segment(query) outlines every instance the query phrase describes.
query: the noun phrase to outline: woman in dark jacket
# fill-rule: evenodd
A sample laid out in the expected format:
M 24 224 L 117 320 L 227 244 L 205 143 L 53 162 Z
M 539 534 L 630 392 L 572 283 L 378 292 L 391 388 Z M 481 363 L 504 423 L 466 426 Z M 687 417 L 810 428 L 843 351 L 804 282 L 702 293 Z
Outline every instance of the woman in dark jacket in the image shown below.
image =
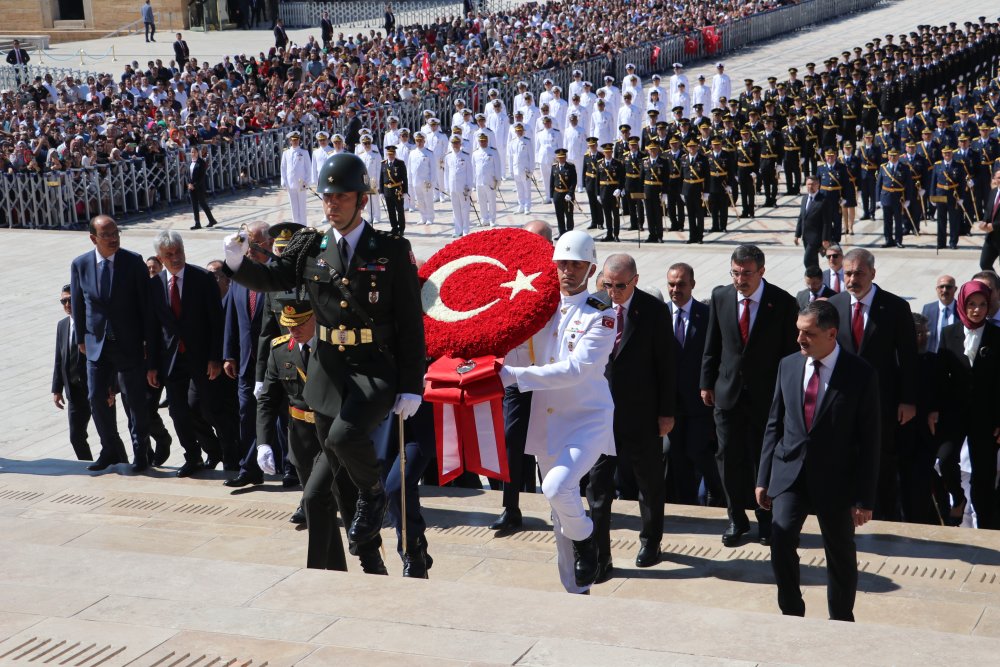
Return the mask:
M 948 489 L 954 499 L 952 518 L 960 523 L 966 500 L 961 492 L 953 489 L 958 476 L 958 458 L 964 439 L 968 439 L 971 468 L 971 497 L 979 528 L 1000 529 L 1000 498 L 996 483 L 998 442 L 1000 414 L 995 404 L 1000 393 L 1000 328 L 987 321 L 990 287 L 978 281 L 971 281 L 963 285 L 958 295 L 956 312 L 960 321 L 942 329 L 939 350 L 940 385 L 936 428 L 942 437 L 939 458 Z M 933 413 L 930 417 L 931 424 L 936 420 Z

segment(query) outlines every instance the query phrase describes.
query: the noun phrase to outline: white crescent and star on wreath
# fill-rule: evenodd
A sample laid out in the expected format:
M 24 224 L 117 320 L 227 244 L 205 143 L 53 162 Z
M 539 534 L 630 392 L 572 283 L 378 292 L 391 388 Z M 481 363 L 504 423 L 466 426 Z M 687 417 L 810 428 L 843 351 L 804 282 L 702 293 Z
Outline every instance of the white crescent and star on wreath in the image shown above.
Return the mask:
M 426 315 L 437 321 L 451 323 L 468 320 L 500 303 L 501 299 L 495 299 L 480 307 L 464 311 L 454 310 L 443 302 L 440 291 L 447 279 L 464 268 L 477 264 L 487 264 L 499 267 L 505 271 L 509 271 L 508 267 L 495 258 L 479 255 L 472 255 L 453 260 L 436 269 L 428 278 L 421 289 L 422 306 Z M 509 300 L 513 301 L 517 295 L 524 291 L 536 292 L 533 282 L 540 276 L 541 272 L 526 275 L 518 268 L 513 279 L 499 284 L 499 287 L 511 289 Z

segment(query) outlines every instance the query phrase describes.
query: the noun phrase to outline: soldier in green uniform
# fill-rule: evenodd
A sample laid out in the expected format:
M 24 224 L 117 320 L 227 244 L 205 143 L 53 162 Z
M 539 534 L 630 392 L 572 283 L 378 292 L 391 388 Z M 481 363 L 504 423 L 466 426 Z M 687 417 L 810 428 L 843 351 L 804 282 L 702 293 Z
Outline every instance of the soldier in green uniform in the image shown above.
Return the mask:
M 343 466 L 359 493 L 348 535 L 353 542 L 366 543 L 379 533 L 386 509 L 386 494 L 380 479 L 371 433 L 391 410 L 407 419 L 420 405 L 425 364 L 425 351 L 420 293 L 414 257 L 407 240 L 376 230 L 362 218 L 371 187 L 364 164 L 357 155 L 342 153 L 329 157 L 319 172 L 317 191 L 323 195 L 325 216 L 332 227 L 324 234 L 311 227 L 298 231 L 278 259 L 266 265 L 244 258 L 247 241 L 240 233 L 225 238 L 226 270 L 238 282 L 256 290 L 273 291 L 297 288 L 309 294 L 317 321 L 317 346 L 311 356 L 304 397 L 313 409 L 325 456 L 335 474 Z

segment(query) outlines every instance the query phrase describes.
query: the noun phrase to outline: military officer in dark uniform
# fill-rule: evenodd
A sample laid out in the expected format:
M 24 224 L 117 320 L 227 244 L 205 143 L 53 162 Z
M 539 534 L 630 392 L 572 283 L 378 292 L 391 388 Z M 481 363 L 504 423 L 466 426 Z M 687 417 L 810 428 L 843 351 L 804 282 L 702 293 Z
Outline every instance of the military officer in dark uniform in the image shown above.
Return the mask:
M 645 146 L 649 156 L 643 160 L 642 167 L 643 190 L 646 218 L 648 224 L 649 234 L 646 240 L 647 243 L 659 243 L 663 241 L 663 200 L 665 193 L 667 168 L 664 162 L 660 157 L 660 145 L 652 141 Z
M 566 160 L 568 152 L 566 148 L 559 148 L 554 151 L 556 161 L 551 168 L 549 182 L 549 195 L 553 202 L 557 220 L 558 232 L 560 236 L 566 232 L 574 229 L 574 195 L 577 183 L 576 166 Z
M 815 175 L 817 167 L 819 150 L 819 136 L 821 131 L 822 123 L 815 113 L 816 109 L 815 105 L 811 103 L 805 106 L 806 115 L 802 122 L 802 126 L 805 133 L 805 137 L 802 154 L 803 166 L 803 172 L 805 176 Z
M 625 173 L 625 191 L 623 197 L 630 221 L 630 229 L 642 231 L 644 224 L 642 165 L 644 156 L 639 147 L 639 139 L 631 136 L 628 140 L 628 152 L 622 157 Z
M 953 159 L 953 149 L 945 144 L 941 149 L 943 159 L 935 163 L 931 172 L 928 190 L 930 201 L 936 208 L 937 220 L 937 249 L 945 248 L 946 235 L 949 248 L 956 249 L 963 223 L 963 199 L 965 192 L 965 176 L 963 166 Z
M 738 188 L 742 204 L 741 217 L 753 218 L 755 209 L 755 185 L 754 180 L 758 173 L 760 157 L 760 150 L 758 145 L 752 138 L 752 130 L 748 127 L 743 127 L 741 131 L 741 141 L 736 147 L 736 157 Z
M 913 199 L 912 175 L 908 166 L 899 162 L 899 152 L 894 148 L 890 148 L 888 155 L 888 162 L 880 167 L 876 180 L 876 199 L 882 209 L 883 219 L 884 248 L 895 246 L 902 248 L 904 231 L 908 226 L 904 218 L 909 212 L 903 210 Z
M 863 141 L 858 150 L 858 157 L 860 161 L 861 170 L 858 189 L 863 210 L 861 220 L 874 219 L 875 206 L 876 202 L 875 195 L 876 180 L 880 166 L 883 162 L 881 149 L 874 144 L 874 136 L 872 132 L 864 131 Z
M 386 157 L 381 166 L 380 179 L 378 190 L 383 197 L 391 227 L 391 234 L 402 236 L 405 229 L 404 204 L 404 197 L 408 192 L 408 186 L 406 168 L 404 163 L 396 158 L 396 148 L 393 144 L 385 147 Z
M 709 195 L 708 206 L 712 219 L 711 232 L 727 232 L 728 210 L 730 203 L 731 188 L 729 184 L 734 169 L 728 157 L 721 149 L 722 141 L 718 138 L 714 138 L 711 143 L 711 151 L 706 154 L 706 159 L 708 166 L 708 172 L 706 177 L 705 190 Z
M 397 236 L 379 232 L 361 218 L 371 187 L 364 164 L 357 155 L 342 153 L 329 157 L 319 172 L 317 191 L 323 195 L 325 215 L 331 226 L 324 235 L 312 227 L 297 232 L 278 260 L 266 265 L 244 258 L 247 242 L 240 233 L 225 238 L 226 269 L 233 279 L 253 289 L 267 291 L 298 288 L 308 293 L 316 311 L 318 345 L 311 355 L 304 397 L 313 410 L 327 461 L 335 473 L 343 467 L 360 493 L 348 535 L 353 542 L 366 543 L 379 534 L 387 504 L 371 433 L 391 410 L 407 419 L 420 406 L 425 362 L 422 313 L 415 261 L 409 243 Z
M 836 153 L 833 149 L 827 149 L 824 153 L 824 163 L 818 166 L 817 173 L 820 183 L 820 188 L 824 193 L 824 216 L 829 229 L 831 229 L 831 240 L 835 243 L 839 243 L 842 235 L 842 223 L 841 208 L 845 186 L 848 182 L 848 175 L 845 166 L 837 160 Z
M 688 214 L 689 236 L 686 244 L 703 243 L 705 210 L 706 206 L 704 199 L 705 180 L 709 170 L 706 158 L 699 152 L 699 143 L 691 138 L 686 145 L 687 153 L 681 161 L 683 181 L 682 194 Z
M 671 137 L 669 141 L 669 149 L 661 157 L 666 167 L 666 178 L 665 193 L 667 197 L 667 211 L 671 224 L 670 231 L 683 231 L 685 219 L 685 206 L 682 196 L 683 177 L 682 160 L 684 156 L 680 141 L 677 137 Z
M 830 148 L 836 149 L 838 145 L 838 136 L 841 130 L 841 112 L 839 108 L 836 104 L 836 98 L 832 95 L 826 95 L 826 106 L 822 107 L 819 114 L 821 123 L 819 139 L 819 147 L 824 150 Z
M 597 137 L 588 137 L 586 141 L 588 148 L 583 160 L 583 181 L 584 189 L 587 195 L 591 219 L 590 229 L 599 229 L 604 227 L 604 221 L 603 212 L 599 198 L 598 163 L 602 158 L 597 146 L 599 141 Z
M 788 121 L 787 125 L 782 131 L 783 155 L 782 166 L 785 176 L 786 195 L 800 195 L 802 176 L 801 161 L 803 148 L 805 144 L 805 130 L 798 122 L 797 115 L 793 110 L 789 110 L 787 115 Z
M 758 138 L 760 149 L 760 163 L 759 174 L 765 199 L 764 207 L 776 207 L 778 191 L 777 174 L 777 167 L 783 153 L 782 135 L 775 131 L 775 119 L 769 116 L 765 118 L 765 131 Z
M 597 163 L 599 195 L 606 227 L 606 235 L 601 240 L 608 242 L 617 241 L 620 230 L 619 198 L 623 195 L 625 177 L 624 167 L 621 162 L 612 157 L 616 146 L 611 143 L 606 143 L 601 146 L 604 157 Z

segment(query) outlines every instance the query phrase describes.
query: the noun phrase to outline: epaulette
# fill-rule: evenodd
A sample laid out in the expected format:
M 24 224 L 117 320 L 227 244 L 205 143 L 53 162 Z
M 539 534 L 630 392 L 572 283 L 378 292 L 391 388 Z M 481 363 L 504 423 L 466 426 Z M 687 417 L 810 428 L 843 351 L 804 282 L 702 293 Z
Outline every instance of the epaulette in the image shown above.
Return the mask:
M 586 304 L 600 311 L 605 311 L 611 307 L 611 303 L 602 299 L 598 294 L 593 294 L 586 299 Z
M 940 160 L 935 162 L 935 165 L 940 164 L 942 164 L 943 161 Z
M 271 343 L 272 347 L 276 347 L 282 344 L 287 342 L 290 338 L 290 334 L 286 334 L 272 339 Z

